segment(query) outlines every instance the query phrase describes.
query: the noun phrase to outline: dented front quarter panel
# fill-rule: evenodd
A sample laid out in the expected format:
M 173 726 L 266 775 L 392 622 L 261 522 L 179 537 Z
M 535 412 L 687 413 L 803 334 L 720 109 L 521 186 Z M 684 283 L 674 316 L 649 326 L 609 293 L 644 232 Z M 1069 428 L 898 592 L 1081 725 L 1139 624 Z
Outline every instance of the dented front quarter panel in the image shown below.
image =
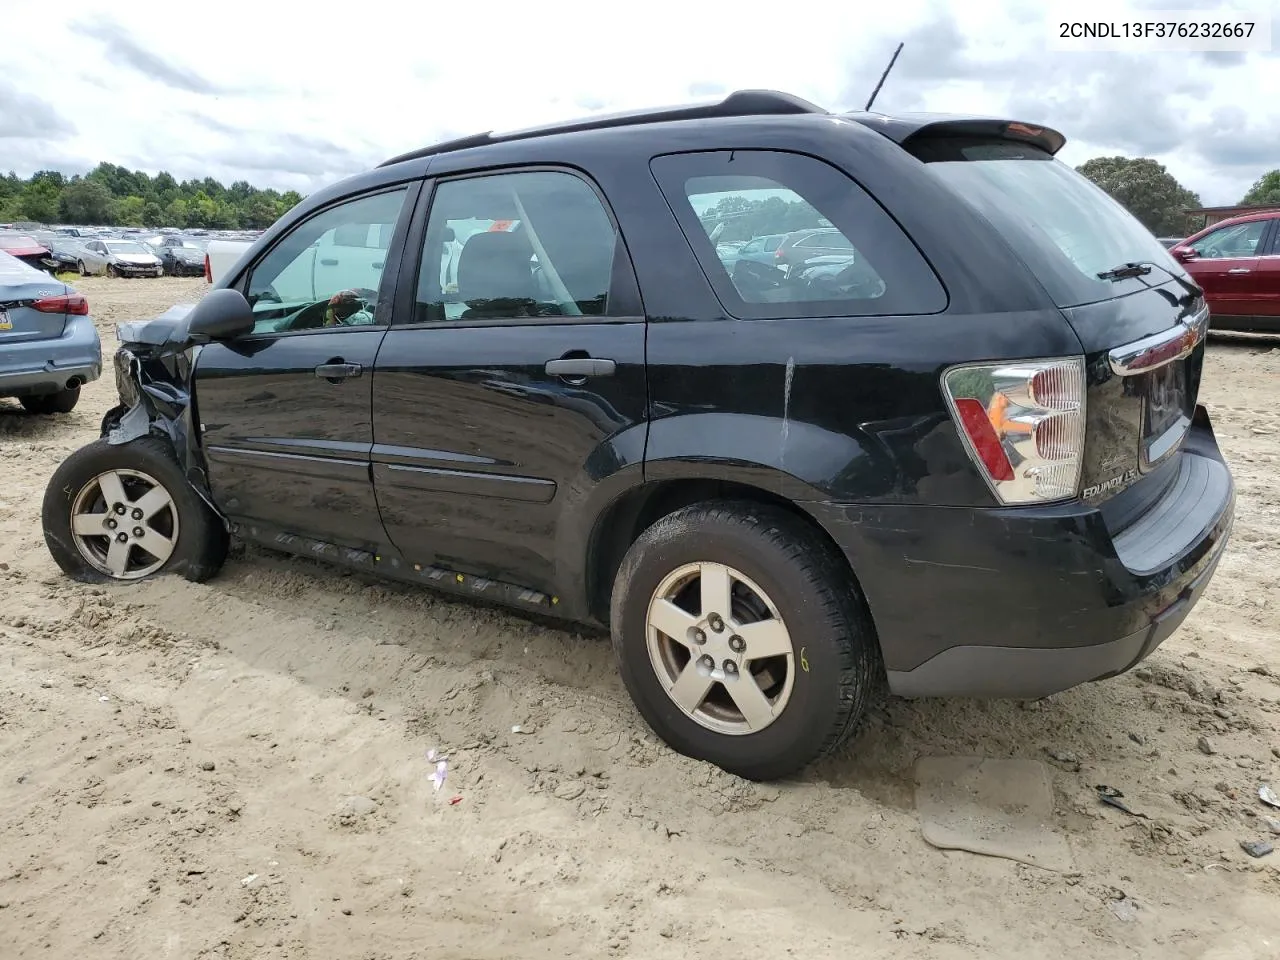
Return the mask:
M 192 400 L 192 376 L 201 346 L 188 343 L 185 321 L 194 305 L 184 304 L 173 307 L 153 320 L 121 323 L 116 329 L 120 345 L 114 357 L 115 377 L 121 403 L 102 420 L 101 435 L 109 444 L 123 444 L 153 432 L 168 437 L 180 461 L 188 481 L 205 502 L 226 522 L 212 498 Z

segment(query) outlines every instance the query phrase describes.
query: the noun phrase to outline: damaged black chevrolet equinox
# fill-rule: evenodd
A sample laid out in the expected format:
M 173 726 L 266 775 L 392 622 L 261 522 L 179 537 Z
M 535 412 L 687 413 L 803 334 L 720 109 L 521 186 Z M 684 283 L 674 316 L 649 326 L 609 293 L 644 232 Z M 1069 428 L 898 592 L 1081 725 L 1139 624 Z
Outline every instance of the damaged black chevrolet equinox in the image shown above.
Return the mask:
M 1147 229 L 1056 157 L 1064 136 L 1039 124 L 962 116 L 832 113 L 781 92 L 743 91 L 716 102 L 464 138 L 407 154 L 311 196 L 267 231 L 199 304 L 121 327 L 115 369 L 122 403 L 103 419 L 102 438 L 70 456 L 50 481 L 42 512 L 47 545 L 63 571 L 80 580 L 135 580 L 170 571 L 200 581 L 218 572 L 231 537 L 610 630 L 624 682 L 646 722 L 675 749 L 755 780 L 787 776 L 845 740 L 881 683 L 902 696 L 1038 697 L 1131 669 L 1176 629 L 1204 591 L 1230 534 L 1235 490 L 1199 396 L 1208 313 L 1201 291 Z

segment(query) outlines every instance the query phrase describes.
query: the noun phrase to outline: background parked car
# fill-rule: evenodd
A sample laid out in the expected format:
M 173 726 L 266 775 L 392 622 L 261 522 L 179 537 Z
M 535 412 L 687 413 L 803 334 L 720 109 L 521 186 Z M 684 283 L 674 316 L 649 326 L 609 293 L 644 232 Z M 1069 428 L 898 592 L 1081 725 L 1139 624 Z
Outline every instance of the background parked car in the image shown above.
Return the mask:
M 161 242 L 149 244 L 161 261 L 165 274 L 172 276 L 200 276 L 204 275 L 205 244 L 188 238 L 164 238 Z
M 28 234 L 16 232 L 4 231 L 0 233 L 0 251 L 23 262 L 28 265 L 51 274 L 56 269 L 57 263 L 47 247 Z
M 44 271 L 0 251 L 0 397 L 17 397 L 29 413 L 69 413 L 78 402 L 81 385 L 98 378 L 101 372 L 101 343 L 90 315 L 87 301 L 70 286 L 53 279 Z
M 773 265 L 775 253 L 779 246 L 786 238 L 787 234 L 772 234 L 754 238 L 738 249 L 734 258 L 734 262 L 741 260 L 751 261 L 763 264 Z
M 55 272 L 78 272 L 78 266 L 83 253 L 84 240 L 74 236 L 53 233 L 43 234 L 37 234 L 36 239 L 48 249 L 52 257 L 56 262 Z
M 1180 242 L 1170 250 L 1203 289 L 1211 311 L 1211 324 L 1214 329 L 1272 332 L 1280 332 L 1280 212 L 1274 211 L 1244 215 L 1215 223 Z
M 88 241 L 84 246 L 78 267 L 82 275 L 99 274 L 104 273 L 109 276 L 146 276 L 159 277 L 164 273 L 160 258 L 153 253 L 141 241 L 107 238 Z
M 821 228 L 798 231 L 788 234 L 774 252 L 774 265 L 787 270 L 802 268 L 807 263 L 815 259 L 836 256 L 850 256 L 854 251 L 850 241 L 836 228 Z

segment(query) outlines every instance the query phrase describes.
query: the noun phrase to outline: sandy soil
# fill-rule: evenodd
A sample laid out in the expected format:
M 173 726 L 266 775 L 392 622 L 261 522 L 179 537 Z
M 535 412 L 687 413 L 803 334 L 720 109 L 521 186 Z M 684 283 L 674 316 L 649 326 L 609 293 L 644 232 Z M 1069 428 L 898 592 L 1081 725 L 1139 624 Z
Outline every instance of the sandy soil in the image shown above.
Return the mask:
M 72 416 L 34 419 L 0 400 L 0 958 L 403 958 L 779 956 L 875 958 L 1013 956 L 1262 958 L 1280 956 L 1280 853 L 1252 860 L 1238 844 L 1269 836 L 1258 784 L 1280 785 L 1280 483 L 1280 351 L 1265 341 L 1215 341 L 1203 389 L 1240 488 L 1234 543 L 1203 603 L 1143 671 L 1034 704 L 889 701 L 845 752 L 792 783 L 756 786 L 672 754 L 641 724 L 616 678 L 607 643 L 402 587 L 372 585 L 318 565 L 240 547 L 216 581 L 198 586 L 170 578 L 118 590 L 78 586 L 61 577 L 42 544 L 38 509 L 47 477 L 62 457 L 91 438 L 114 395 L 110 376 L 93 384 Z M 926 753 L 1047 758 L 1054 772 L 1056 827 L 1069 839 L 1076 870 L 1068 875 L 926 846 L 912 808 L 912 763 Z M 113 321 L 151 315 L 204 289 L 202 280 L 87 280 L 77 284 L 91 297 L 110 357 Z M 1098 804 L 1094 784 L 1117 786 L 1145 820 Z M 433 791 L 427 751 L 448 753 L 446 787 Z

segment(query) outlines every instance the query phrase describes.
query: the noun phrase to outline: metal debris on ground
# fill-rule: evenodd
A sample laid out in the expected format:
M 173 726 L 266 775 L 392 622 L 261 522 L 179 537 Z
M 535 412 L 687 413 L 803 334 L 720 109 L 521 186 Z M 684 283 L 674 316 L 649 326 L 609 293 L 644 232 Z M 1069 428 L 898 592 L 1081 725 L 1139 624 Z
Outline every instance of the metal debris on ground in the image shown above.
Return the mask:
M 1108 906 L 1112 913 L 1120 920 L 1124 922 L 1133 922 L 1137 920 L 1139 905 L 1127 896 L 1121 899 L 1108 901 Z
M 1280 798 L 1270 786 L 1266 785 L 1259 786 L 1259 797 L 1261 801 L 1269 806 L 1280 809 Z
M 453 797 L 449 800 L 449 805 L 456 805 L 462 801 L 462 796 L 458 795 Z
M 430 777 L 434 784 L 434 789 L 437 793 L 441 789 L 447 776 L 447 762 L 443 759 L 436 762 L 434 769 Z
M 1272 844 L 1266 841 L 1256 840 L 1258 841 L 1241 841 L 1240 846 L 1250 857 L 1259 858 L 1269 855 L 1273 852 L 1274 848 Z
M 1103 803 L 1120 810 L 1128 815 L 1145 819 L 1151 819 L 1148 815 L 1134 811 L 1123 801 L 1124 794 L 1116 788 L 1104 785 L 1097 785 L 1095 789 L 1099 798 Z

